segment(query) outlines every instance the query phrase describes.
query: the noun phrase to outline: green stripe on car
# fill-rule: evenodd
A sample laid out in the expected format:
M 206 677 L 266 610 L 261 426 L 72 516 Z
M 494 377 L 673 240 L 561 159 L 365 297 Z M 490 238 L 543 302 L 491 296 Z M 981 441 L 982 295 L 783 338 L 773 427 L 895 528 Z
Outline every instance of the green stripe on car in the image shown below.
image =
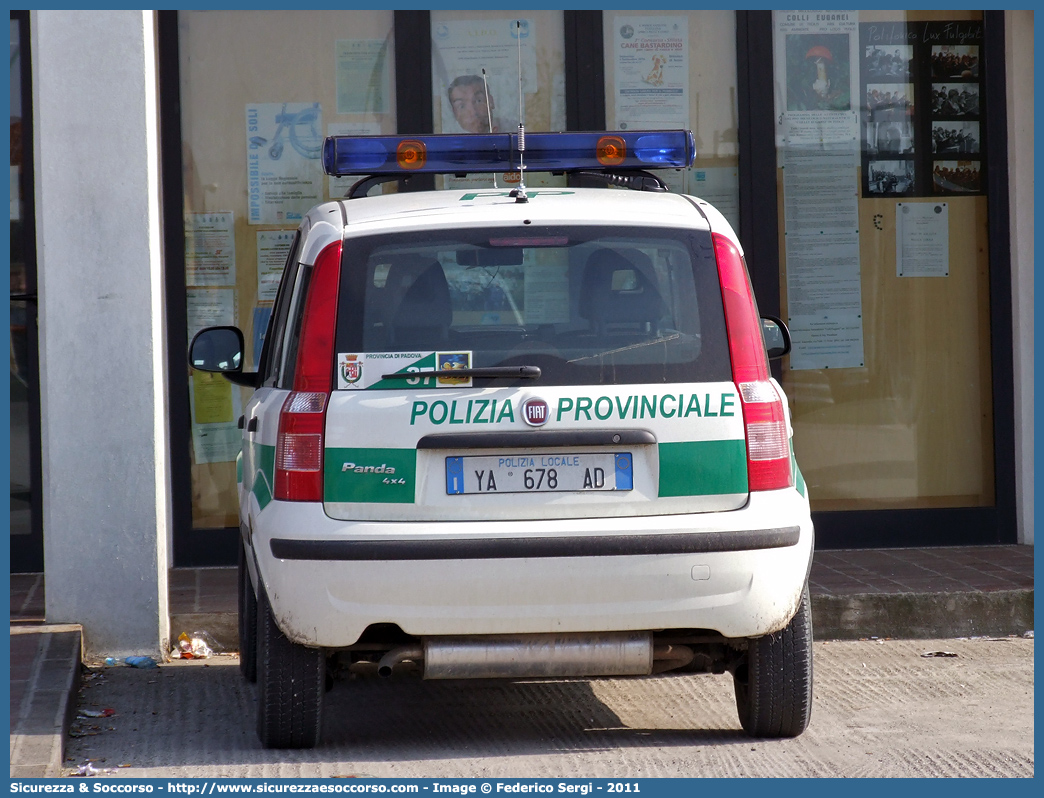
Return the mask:
M 669 443 L 659 443 L 659 497 L 731 494 L 748 492 L 747 462 L 745 440 L 733 440 Z
M 325 453 L 324 476 L 324 500 L 330 502 L 414 503 L 416 476 L 416 449 L 356 448 L 326 448 Z

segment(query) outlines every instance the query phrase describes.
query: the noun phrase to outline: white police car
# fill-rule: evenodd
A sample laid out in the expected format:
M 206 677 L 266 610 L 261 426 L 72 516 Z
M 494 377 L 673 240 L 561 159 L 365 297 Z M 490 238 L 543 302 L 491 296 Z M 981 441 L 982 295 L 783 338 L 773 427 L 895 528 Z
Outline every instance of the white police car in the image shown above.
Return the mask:
M 292 246 L 256 375 L 242 372 L 243 336 L 236 328 L 209 328 L 195 336 L 191 364 L 257 388 L 245 411 L 239 487 L 242 536 L 240 626 L 242 671 L 259 685 L 258 734 L 266 747 L 310 747 L 320 739 L 322 697 L 335 672 L 386 676 L 408 671 L 433 679 L 607 676 L 705 672 L 733 674 L 741 726 L 759 738 L 800 735 L 809 720 L 812 678 L 811 625 L 807 578 L 814 547 L 809 505 L 792 450 L 787 400 L 768 370 L 768 354 L 785 354 L 790 339 L 781 321 L 759 319 L 739 243 L 723 216 L 702 200 L 666 192 L 649 169 L 687 167 L 695 157 L 691 132 L 529 134 L 520 171 L 517 135 L 330 138 L 323 161 L 329 174 L 368 174 L 345 199 L 319 205 L 307 214 Z M 539 168 L 642 189 L 494 187 L 363 196 L 375 183 L 416 173 L 527 173 Z

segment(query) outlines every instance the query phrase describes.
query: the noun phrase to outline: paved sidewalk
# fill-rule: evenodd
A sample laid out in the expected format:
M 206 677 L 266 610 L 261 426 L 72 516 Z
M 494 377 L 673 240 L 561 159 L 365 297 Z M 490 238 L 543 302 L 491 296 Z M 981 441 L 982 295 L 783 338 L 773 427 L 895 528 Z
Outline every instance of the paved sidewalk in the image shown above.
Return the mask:
M 815 637 L 820 640 L 872 638 L 943 638 L 1020 635 L 1033 629 L 1034 550 L 1032 546 L 980 546 L 921 549 L 890 549 L 817 551 L 810 576 Z M 70 715 L 74 709 L 81 668 L 81 632 L 79 627 L 45 625 L 43 574 L 11 575 L 11 777 L 59 776 Z M 234 568 L 172 569 L 169 580 L 172 639 L 182 632 L 206 632 L 221 652 L 236 650 L 236 573 Z
M 81 630 L 78 625 L 41 625 L 11 625 L 10 715 L 11 719 L 11 777 L 30 778 L 53 777 L 60 775 L 64 754 L 64 744 L 75 707 L 75 695 L 80 684 Z

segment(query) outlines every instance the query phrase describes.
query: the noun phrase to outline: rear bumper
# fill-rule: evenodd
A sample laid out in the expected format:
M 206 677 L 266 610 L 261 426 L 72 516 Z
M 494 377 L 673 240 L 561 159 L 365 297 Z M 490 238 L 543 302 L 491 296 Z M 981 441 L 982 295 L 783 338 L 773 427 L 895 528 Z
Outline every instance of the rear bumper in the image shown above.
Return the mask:
M 335 521 L 324 514 L 322 506 L 273 502 L 253 520 L 252 547 L 278 624 L 291 639 L 308 646 L 338 647 L 353 644 L 370 623 L 393 623 L 415 636 L 559 633 L 697 628 L 714 630 L 728 637 L 760 636 L 783 627 L 795 613 L 812 559 L 813 533 L 806 500 L 793 489 L 753 495 L 742 510 L 704 514 L 542 521 L 395 524 Z
M 270 542 L 271 552 L 276 559 L 349 562 L 374 561 L 512 559 L 571 557 L 638 556 L 671 554 L 697 554 L 781 548 L 796 545 L 800 540 L 800 526 L 761 530 L 715 531 L 689 533 L 592 535 L 569 537 L 532 537 L 432 540 L 304 540 L 273 538 Z

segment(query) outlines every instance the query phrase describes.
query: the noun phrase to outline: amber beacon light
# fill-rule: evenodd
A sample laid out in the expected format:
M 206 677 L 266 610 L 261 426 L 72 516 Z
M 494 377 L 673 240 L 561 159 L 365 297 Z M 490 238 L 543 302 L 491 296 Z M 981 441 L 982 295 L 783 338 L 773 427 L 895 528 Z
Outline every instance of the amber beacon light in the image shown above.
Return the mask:
M 626 143 L 621 137 L 615 136 L 604 136 L 598 140 L 596 148 L 596 156 L 599 163 L 605 166 L 617 166 L 625 162 L 627 150 Z

